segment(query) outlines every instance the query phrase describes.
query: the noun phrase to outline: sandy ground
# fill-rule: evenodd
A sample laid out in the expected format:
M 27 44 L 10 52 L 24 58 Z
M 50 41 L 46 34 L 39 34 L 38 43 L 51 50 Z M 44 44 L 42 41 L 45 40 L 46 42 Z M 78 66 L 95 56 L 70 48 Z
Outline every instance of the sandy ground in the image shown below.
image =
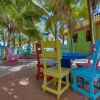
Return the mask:
M 0 82 L 0 100 L 56 100 L 56 95 L 53 94 L 48 92 L 43 93 L 41 88 L 42 80 L 36 80 L 35 77 L 35 69 L 36 61 L 31 61 L 25 64 L 26 60 L 24 63 L 21 63 L 17 66 L 12 67 L 10 66 L 3 66 L 3 63 L 1 67 L 1 64 L 0 67 L 3 71 L 4 70 L 6 69 L 6 73 L 5 71 L 2 75 L 1 73 Z M 61 100 L 89 100 L 88 98 L 77 92 L 73 92 L 73 91 L 74 90 L 70 89 L 66 91 L 65 91 L 61 97 Z M 96 99 L 99 100 L 100 100 L 100 98 Z M 5 73 L 7 74 L 4 74 Z

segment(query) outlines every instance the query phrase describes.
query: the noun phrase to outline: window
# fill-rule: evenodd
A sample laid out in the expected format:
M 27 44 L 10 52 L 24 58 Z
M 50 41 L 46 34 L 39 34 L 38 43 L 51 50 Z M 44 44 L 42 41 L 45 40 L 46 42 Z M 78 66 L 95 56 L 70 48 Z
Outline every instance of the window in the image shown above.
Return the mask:
M 75 42 L 73 43 L 78 42 L 78 35 L 79 34 L 75 33 L 71 36 L 73 37 L 73 42 Z
M 86 41 L 91 41 L 92 39 L 92 35 L 90 30 L 87 30 L 86 33 Z

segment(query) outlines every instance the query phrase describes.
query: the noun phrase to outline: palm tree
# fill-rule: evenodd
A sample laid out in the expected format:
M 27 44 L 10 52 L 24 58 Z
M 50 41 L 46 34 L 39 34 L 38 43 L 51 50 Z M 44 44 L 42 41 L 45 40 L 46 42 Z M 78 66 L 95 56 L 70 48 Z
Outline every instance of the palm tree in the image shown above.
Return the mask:
M 25 32 L 25 30 L 29 28 L 29 29 L 31 28 L 32 30 L 32 28 L 36 22 L 37 22 L 44 12 L 44 11 L 33 3 L 32 0 L 16 0 L 12 1 L 14 0 L 10 0 L 4 1 L 6 0 L 1 0 L 0 3 L 1 12 L 0 19 L 0 23 L 1 21 L 0 25 L 6 28 L 7 28 L 8 32 L 9 32 L 8 37 L 8 46 L 10 41 L 10 35 L 11 37 L 12 33 L 18 32 L 17 33 L 21 32 Z
M 63 0 L 65 1 L 64 12 L 66 13 L 66 17 L 67 27 L 69 30 L 69 32 L 71 40 L 71 45 L 72 45 L 71 49 L 72 53 L 74 50 L 73 35 L 75 33 L 76 29 L 75 25 L 79 22 L 81 18 L 87 19 L 87 16 L 85 15 L 88 15 L 87 11 L 87 7 L 83 4 L 82 3 L 80 7 L 80 3 L 79 5 L 80 1 L 74 0 L 75 1 L 67 0 Z
M 43 10 L 44 8 L 44 10 L 46 13 L 45 17 L 46 15 L 47 17 L 46 25 L 44 26 L 46 26 L 46 30 L 51 32 L 51 34 L 52 32 L 56 39 L 57 37 L 57 36 L 58 28 L 57 30 L 58 25 L 57 24 L 62 21 L 63 24 L 64 20 L 63 16 L 64 18 L 63 13 L 64 15 L 63 10 L 63 4 L 64 4 L 63 0 L 61 1 L 62 0 L 57 0 L 57 3 L 56 0 L 34 0 L 35 3 L 39 5 Z
M 80 2 L 76 0 L 73 1 L 69 0 L 61 0 L 63 1 L 59 0 L 58 1 L 54 0 L 42 0 L 42 1 L 38 0 L 38 3 L 42 4 L 43 1 L 46 3 L 43 3 L 44 9 L 49 13 L 51 13 L 48 16 L 46 26 L 48 30 L 52 30 L 51 31 L 55 36 L 56 38 L 57 36 L 56 32 L 57 33 L 58 32 L 57 23 L 61 23 L 59 25 L 59 32 L 61 32 L 61 34 L 62 34 L 65 28 L 65 25 L 68 29 L 69 27 L 71 40 L 72 48 L 72 52 L 73 50 L 73 41 L 72 34 L 76 33 L 75 32 L 75 25 L 78 20 L 79 22 L 80 17 L 81 18 L 87 19 L 87 16 L 85 16 L 89 14 L 86 11 L 87 9 L 85 5 L 82 5 L 80 8 L 78 4 Z
M 3 46 L 5 46 L 5 34 L 3 30 L 4 29 L 0 30 L 0 41 L 4 42 L 3 43 Z

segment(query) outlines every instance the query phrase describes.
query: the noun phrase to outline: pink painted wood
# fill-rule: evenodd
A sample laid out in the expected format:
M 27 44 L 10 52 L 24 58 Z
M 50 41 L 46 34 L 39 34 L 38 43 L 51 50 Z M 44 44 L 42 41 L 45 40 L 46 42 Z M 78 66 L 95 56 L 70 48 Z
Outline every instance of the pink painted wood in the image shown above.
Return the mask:
M 13 50 L 12 52 L 12 48 L 8 47 L 6 48 L 5 49 L 5 55 L 7 64 L 13 66 L 17 64 L 18 62 L 19 55 L 18 57 L 18 55 L 14 55 Z

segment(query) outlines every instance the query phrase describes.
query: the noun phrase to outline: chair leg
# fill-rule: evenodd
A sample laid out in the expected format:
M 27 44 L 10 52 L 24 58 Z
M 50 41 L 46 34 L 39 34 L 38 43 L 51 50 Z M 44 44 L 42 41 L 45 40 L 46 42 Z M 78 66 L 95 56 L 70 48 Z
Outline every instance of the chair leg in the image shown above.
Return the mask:
M 89 90 L 91 97 L 90 96 L 91 100 L 95 100 L 94 91 L 93 81 L 89 81 Z
M 58 91 L 57 100 L 61 99 L 60 98 L 61 92 L 60 94 L 61 90 L 61 78 L 59 78 L 58 81 Z
M 67 75 L 66 78 L 66 85 L 70 84 L 69 83 L 69 75 Z M 71 80 L 71 79 L 70 78 L 70 80 Z
M 36 77 L 37 81 L 39 78 L 39 68 L 37 70 Z
M 45 92 L 45 88 L 47 84 L 47 75 L 44 75 L 43 86 L 42 84 L 43 92 Z
M 73 75 L 73 82 L 72 86 L 74 91 L 77 91 L 75 89 L 77 85 L 76 86 L 77 82 L 76 84 L 77 79 L 76 75 Z
M 37 69 L 36 78 L 38 81 L 40 74 L 39 76 L 40 71 L 40 67 L 37 66 Z
M 100 89 L 100 79 L 98 79 L 98 85 Z

